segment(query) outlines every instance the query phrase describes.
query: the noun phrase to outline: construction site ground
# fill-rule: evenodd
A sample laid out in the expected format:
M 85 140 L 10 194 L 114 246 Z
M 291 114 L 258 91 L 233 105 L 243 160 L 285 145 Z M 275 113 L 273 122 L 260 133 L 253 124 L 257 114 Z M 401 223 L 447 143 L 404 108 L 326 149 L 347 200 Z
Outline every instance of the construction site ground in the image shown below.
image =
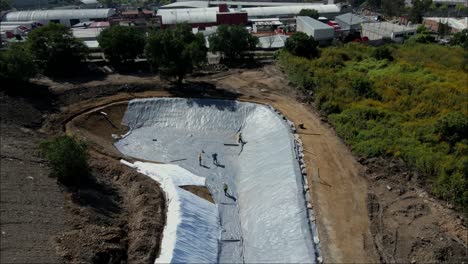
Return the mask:
M 324 261 L 329 263 L 346 262 L 368 263 L 385 262 L 456 262 L 467 261 L 467 249 L 468 235 L 464 218 L 444 203 L 431 197 L 419 183 L 420 179 L 399 160 L 367 159 L 355 157 L 330 126 L 311 105 L 306 103 L 275 64 L 253 69 L 237 69 L 188 79 L 185 88 L 175 88 L 156 77 L 111 75 L 98 80 L 77 80 L 59 83 L 44 79 L 36 80 L 38 84 L 50 87 L 52 99 L 48 107 L 38 107 L 36 103 L 18 96 L 2 94 L 1 191 L 1 240 L 2 262 L 22 262 L 41 257 L 46 262 L 57 262 L 65 258 L 77 262 L 94 258 L 137 259 L 149 252 L 145 259 L 147 263 L 157 252 L 164 220 L 164 199 L 158 186 L 138 174 L 130 172 L 115 162 L 122 156 L 113 147 L 111 138 L 104 134 L 110 129 L 96 118 L 85 122 L 76 122 L 87 112 L 99 107 L 143 97 L 164 96 L 227 98 L 271 104 L 296 124 L 303 123 L 305 128 L 298 131 L 304 145 L 313 205 L 316 215 Z M 90 187 L 92 196 L 99 195 L 104 201 L 99 208 L 76 202 L 47 175 L 50 171 L 38 154 L 37 143 L 44 138 L 62 133 L 66 127 L 68 132 L 92 139 L 91 163 L 100 187 Z M 123 106 L 115 106 L 109 113 L 113 122 L 117 122 L 122 113 Z M 66 238 L 81 232 L 85 243 L 74 242 Z M 100 227 L 108 237 L 102 249 L 100 244 L 103 236 L 98 231 Z M 140 203 L 129 201 L 141 196 Z M 33 214 L 34 210 L 40 210 L 43 214 Z M 26 116 L 28 122 L 18 122 Z M 147 208 L 145 212 L 138 212 L 142 207 Z M 42 230 L 39 236 L 33 230 Z M 24 215 L 30 216 L 26 222 Z

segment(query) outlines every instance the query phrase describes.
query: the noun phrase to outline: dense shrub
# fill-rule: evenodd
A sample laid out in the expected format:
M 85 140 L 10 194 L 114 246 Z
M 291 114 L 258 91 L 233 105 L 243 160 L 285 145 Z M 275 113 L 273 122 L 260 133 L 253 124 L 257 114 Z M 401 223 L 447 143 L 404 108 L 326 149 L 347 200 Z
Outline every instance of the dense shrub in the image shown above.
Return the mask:
M 391 53 L 391 51 L 388 47 L 384 46 L 383 47 L 379 47 L 375 49 L 373 53 L 373 57 L 378 60 L 381 60 L 386 59 L 390 61 L 393 61 L 393 57 Z
M 36 68 L 33 61 L 31 54 L 24 48 L 24 45 L 17 44 L 11 46 L 6 50 L 0 52 L 0 80 L 8 82 L 26 82 L 32 77 L 36 74 Z
M 44 157 L 48 160 L 51 166 L 52 170 L 51 176 L 56 177 L 58 181 L 66 185 L 73 186 L 78 186 L 89 178 L 89 174 L 88 157 L 86 145 L 82 142 L 70 136 L 63 136 L 47 141 L 41 143 L 40 148 Z
M 303 57 L 308 58 L 313 58 L 317 57 L 319 53 L 318 48 L 318 42 L 316 42 L 312 36 L 309 37 L 308 35 L 302 32 L 297 32 L 287 39 L 284 47 L 286 51 L 287 51 L 294 55 Z
M 464 50 L 460 47 L 450 47 L 431 44 L 413 44 L 377 48 L 355 43 L 323 49 L 319 58 L 312 60 L 295 56 L 285 52 L 280 53 L 278 57 L 279 63 L 295 85 L 304 89 L 312 86 L 314 101 L 318 109 L 329 117 L 337 132 L 352 148 L 355 153 L 368 157 L 379 156 L 401 158 L 411 167 L 420 173 L 432 187 L 433 192 L 440 197 L 455 203 L 462 208 L 468 208 L 468 193 L 467 189 L 468 161 L 468 75 L 464 67 Z M 388 58 L 389 54 L 394 58 L 391 62 Z

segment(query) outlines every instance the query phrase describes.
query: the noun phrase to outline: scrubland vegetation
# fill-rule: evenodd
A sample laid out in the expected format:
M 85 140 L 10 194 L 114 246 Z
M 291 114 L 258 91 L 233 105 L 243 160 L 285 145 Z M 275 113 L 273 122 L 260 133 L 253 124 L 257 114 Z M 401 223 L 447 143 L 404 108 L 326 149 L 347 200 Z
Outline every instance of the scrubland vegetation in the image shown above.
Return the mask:
M 467 50 L 457 46 L 448 47 L 431 44 L 414 43 L 405 45 L 389 45 L 376 48 L 361 44 L 351 43 L 343 46 L 323 49 L 319 58 L 311 60 L 294 56 L 284 50 L 278 55 L 280 64 L 293 83 L 312 97 L 317 108 L 328 117 L 338 133 L 351 147 L 356 154 L 366 157 L 376 157 L 401 158 L 420 175 L 431 188 L 434 194 L 457 205 L 466 211 L 468 200 L 468 85 Z

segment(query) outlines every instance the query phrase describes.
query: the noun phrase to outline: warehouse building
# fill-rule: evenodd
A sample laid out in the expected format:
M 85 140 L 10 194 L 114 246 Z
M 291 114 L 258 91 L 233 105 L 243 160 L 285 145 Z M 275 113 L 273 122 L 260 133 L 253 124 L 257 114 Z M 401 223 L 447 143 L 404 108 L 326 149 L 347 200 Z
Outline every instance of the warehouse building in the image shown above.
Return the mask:
M 326 24 L 307 16 L 297 16 L 296 21 L 297 31 L 306 33 L 309 36 L 311 36 L 323 46 L 324 45 L 330 44 L 335 36 L 335 32 L 334 28 Z
M 346 31 L 354 32 L 362 30 L 361 29 L 361 23 L 370 21 L 367 18 L 353 14 L 354 13 L 345 13 L 347 14 L 340 15 L 335 17 L 335 21 L 340 25 L 341 30 Z
M 34 21 L 42 24 L 55 23 L 60 23 L 66 26 L 70 27 L 81 22 L 92 21 L 105 21 L 107 20 L 116 14 L 115 9 L 65 9 L 61 10 L 45 10 L 23 11 L 10 12 L 5 15 L 2 21 L 7 22 Z
M 392 41 L 400 43 L 404 41 L 405 37 L 409 37 L 416 34 L 416 27 L 397 25 L 399 24 L 394 24 L 387 22 L 370 22 L 366 23 L 362 23 L 362 28 L 361 35 L 368 38 L 370 40 L 380 40 L 386 38 L 391 39 Z
M 230 11 L 224 4 L 218 7 L 208 8 L 178 9 L 164 9 L 158 10 L 157 15 L 160 19 L 162 28 L 173 26 L 182 23 L 186 23 L 192 26 L 192 28 L 197 28 L 202 30 L 208 27 L 225 24 L 232 25 L 246 25 L 248 21 L 247 12 Z

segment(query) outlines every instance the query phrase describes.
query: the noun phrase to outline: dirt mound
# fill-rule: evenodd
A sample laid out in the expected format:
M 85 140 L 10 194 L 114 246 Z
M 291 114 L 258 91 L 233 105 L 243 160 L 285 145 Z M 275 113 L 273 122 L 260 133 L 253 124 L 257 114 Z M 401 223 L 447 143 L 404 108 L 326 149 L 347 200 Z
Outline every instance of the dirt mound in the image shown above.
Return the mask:
M 159 252 L 161 238 L 165 222 L 165 196 L 158 184 L 147 177 L 136 172 L 120 164 L 115 160 L 93 153 L 90 164 L 96 179 L 95 183 L 84 186 L 70 197 L 73 202 L 68 204 L 68 209 L 73 213 L 70 225 L 74 226 L 72 230 L 61 235 L 57 239 L 60 254 L 69 262 L 104 263 L 152 263 Z

